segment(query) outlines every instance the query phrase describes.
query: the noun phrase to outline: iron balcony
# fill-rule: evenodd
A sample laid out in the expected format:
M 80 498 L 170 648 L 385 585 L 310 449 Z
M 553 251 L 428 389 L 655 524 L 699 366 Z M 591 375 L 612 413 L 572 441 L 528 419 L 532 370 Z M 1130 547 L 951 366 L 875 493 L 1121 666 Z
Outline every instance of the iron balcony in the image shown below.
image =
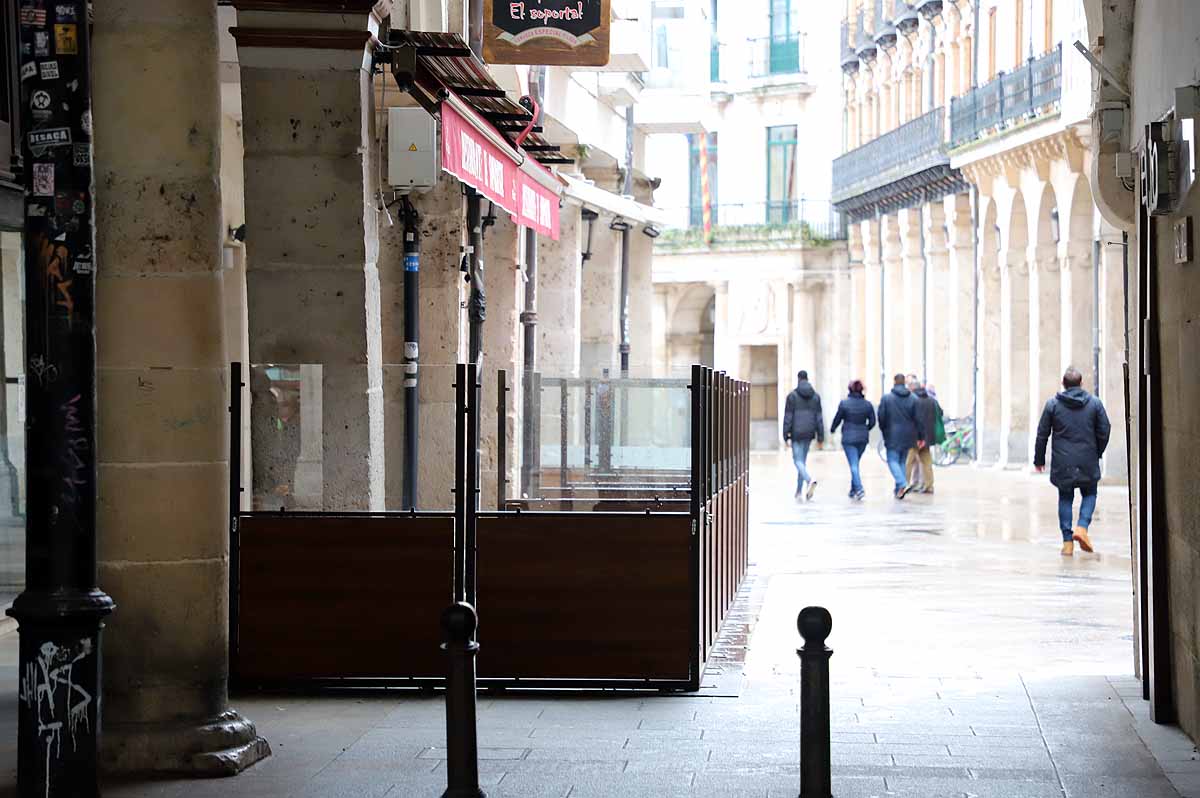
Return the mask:
M 951 101 L 951 148 L 956 149 L 1058 110 L 1062 89 L 1062 56 L 1060 43 L 1056 48 L 1039 57 L 1030 59 L 1020 67 L 1008 73 L 1000 73 L 988 82 Z

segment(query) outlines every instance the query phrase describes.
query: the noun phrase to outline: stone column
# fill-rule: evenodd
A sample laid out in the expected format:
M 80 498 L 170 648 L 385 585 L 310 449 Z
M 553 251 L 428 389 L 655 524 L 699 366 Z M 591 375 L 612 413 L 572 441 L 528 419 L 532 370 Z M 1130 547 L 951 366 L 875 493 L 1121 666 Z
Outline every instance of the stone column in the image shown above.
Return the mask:
M 171 771 L 212 775 L 234 774 L 270 753 L 252 724 L 228 707 L 228 403 L 221 264 L 220 125 L 216 6 L 201 0 L 115 0 L 96 6 L 93 46 L 97 240 L 99 582 L 118 604 L 104 634 L 104 760 L 113 771 Z
M 331 13 L 260 10 L 255 0 L 247 0 L 239 10 L 238 44 L 244 114 L 247 235 L 247 285 L 250 355 L 255 363 L 321 365 L 324 487 L 323 508 L 343 510 L 383 510 L 385 503 L 385 455 L 378 244 L 377 171 L 370 53 L 363 49 L 379 20 L 368 13 Z M 257 428 L 270 426 L 275 410 L 266 398 L 266 375 L 256 374 L 250 379 L 255 401 L 251 423 Z M 291 456 L 255 446 L 255 463 Z M 307 33 L 280 38 L 276 28 L 303 29 Z
M 1029 345 L 1028 402 L 1029 416 L 1028 427 L 1030 439 L 1028 452 L 1032 453 L 1038 423 L 1045 404 L 1059 389 L 1062 371 L 1059 342 L 1061 319 L 1060 315 L 1058 262 L 1054 245 L 1033 245 L 1028 249 L 1029 275 Z
M 976 298 L 975 289 L 975 254 L 970 195 L 965 193 L 946 198 L 945 204 L 952 289 L 949 294 L 946 329 L 950 342 L 950 354 L 947 365 L 949 372 L 949 384 L 939 392 L 946 397 L 944 405 L 949 413 L 958 418 L 974 413 L 975 377 Z
M 487 312 L 482 334 L 481 407 L 480 420 L 480 507 L 487 509 L 496 508 L 497 484 L 500 473 L 498 411 L 498 369 L 506 370 L 510 390 L 506 397 L 505 417 L 506 455 L 505 471 L 508 482 L 508 495 L 515 495 L 518 486 L 520 443 L 518 421 L 522 394 L 520 385 L 523 359 L 523 336 L 520 321 L 524 300 L 524 283 L 520 266 L 520 241 L 524 236 L 524 229 L 515 224 L 502 210 L 497 216 L 495 224 L 486 230 L 483 242 Z
M 614 377 L 619 370 L 620 251 L 620 233 L 609 229 L 610 217 L 602 216 L 594 222 L 591 258 L 582 266 L 581 345 L 581 376 L 598 376 L 607 368 Z
M 1001 254 L 1000 363 L 1001 467 L 1020 468 L 1028 462 L 1029 440 L 1029 396 L 1027 384 L 1029 371 L 1029 266 L 1024 246 L 1013 246 Z
M 1000 256 L 994 236 L 990 231 L 981 231 L 980 262 L 980 310 L 978 317 L 979 362 L 978 393 L 976 400 L 976 434 L 979 466 L 993 465 L 999 461 L 1001 449 L 1001 399 L 1003 387 L 1001 377 L 1001 277 Z
M 1084 240 L 1070 240 L 1061 245 L 1058 254 L 1061 260 L 1061 365 L 1064 370 L 1067 365 L 1075 366 L 1084 376 L 1083 388 L 1090 391 L 1096 390 L 1093 344 L 1095 317 L 1095 292 L 1092 242 Z
M 863 256 L 863 239 L 860 225 L 852 224 L 848 226 L 848 275 L 849 289 L 848 306 L 840 310 L 845 313 L 848 320 L 849 350 L 847 364 L 849 371 L 848 379 L 859 379 L 866 380 L 865 369 L 865 286 Z
M 1112 432 L 1109 444 L 1102 462 L 1104 481 L 1120 484 L 1127 483 L 1129 475 L 1129 460 L 1126 437 L 1127 411 L 1125 397 L 1123 365 L 1128 357 L 1126 350 L 1124 305 L 1125 295 L 1123 258 L 1125 250 L 1120 232 L 1104 222 L 1101 232 L 1101 282 L 1099 315 L 1101 331 L 1101 365 L 1100 396 L 1112 424 Z
M 560 212 L 560 234 L 558 242 L 547 238 L 539 238 L 538 267 L 538 369 L 543 373 L 554 376 L 578 376 L 580 367 L 581 280 L 581 242 L 586 234 L 586 224 L 582 220 L 579 206 L 567 205 Z
M 897 214 L 902 258 L 901 269 L 902 292 L 894 305 L 889 305 L 889 309 L 896 308 L 895 318 L 899 324 L 899 348 L 902 360 L 900 371 L 920 374 L 922 370 L 924 343 L 924 260 L 921 243 L 922 208 L 904 209 Z
M 865 361 L 862 376 L 869 394 L 873 394 L 876 402 L 885 388 L 883 359 L 882 296 L 882 266 L 879 254 L 881 223 L 875 220 L 868 220 L 861 223 L 863 250 L 864 303 L 863 308 L 864 353 Z
M 731 374 L 738 375 L 743 379 L 749 379 L 749 372 L 740 367 L 739 349 L 738 342 L 733 329 L 729 296 L 729 282 L 718 282 L 715 287 L 714 359 L 713 369 L 726 371 Z
M 643 233 L 643 227 L 639 226 L 630 231 L 630 259 L 629 312 L 630 367 L 631 375 L 637 377 L 650 375 L 653 361 L 653 306 L 654 292 L 652 268 L 653 262 L 653 239 Z M 635 184 L 636 200 L 648 206 L 653 204 L 652 192 L 646 184 Z
M 950 267 L 944 204 L 939 201 L 923 206 L 925 253 L 929 270 L 925 296 L 924 328 L 922 332 L 925 340 L 925 379 L 935 386 L 945 413 L 947 400 L 952 390 L 951 375 L 953 359 L 952 352 L 954 313 L 953 309 L 955 283 Z
M 890 386 L 894 374 L 902 371 L 906 373 L 912 369 L 906 362 L 905 339 L 910 316 L 905 306 L 904 262 L 901 233 L 899 227 L 899 215 L 889 215 L 882 218 L 883 259 L 884 287 L 882 299 L 884 307 L 884 325 L 883 338 L 885 371 L 884 386 Z

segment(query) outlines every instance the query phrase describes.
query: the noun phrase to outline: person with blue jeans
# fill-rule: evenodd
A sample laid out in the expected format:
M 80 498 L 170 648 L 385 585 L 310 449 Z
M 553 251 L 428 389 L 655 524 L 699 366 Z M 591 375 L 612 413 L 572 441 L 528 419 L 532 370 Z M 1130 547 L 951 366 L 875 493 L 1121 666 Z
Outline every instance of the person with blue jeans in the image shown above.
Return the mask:
M 814 437 L 822 444 L 824 440 L 824 429 L 820 397 L 809 382 L 807 372 L 801 369 L 798 373 L 798 386 L 787 396 L 782 432 L 784 440 L 790 444 L 797 475 L 796 500 L 811 500 L 817 484 L 807 469 L 807 457 Z
M 915 396 L 906 386 L 905 374 L 895 374 L 893 390 L 882 398 L 878 410 L 878 423 L 884 438 L 888 465 L 895 482 L 894 494 L 897 499 L 903 499 L 909 491 L 910 487 L 906 479 L 905 470 L 908 450 L 914 447 L 918 440 L 917 405 Z
M 831 426 L 831 432 L 835 434 L 842 425 L 842 445 L 849 465 L 851 482 L 849 497 L 860 502 L 865 496 L 860 473 L 860 461 L 869 441 L 869 432 L 876 424 L 875 408 L 864 397 L 864 386 L 861 380 L 856 379 L 848 384 L 848 396 L 840 402 Z
M 1101 477 L 1100 460 L 1107 446 L 1111 431 L 1111 425 L 1101 401 L 1082 389 L 1082 373 L 1070 366 L 1063 375 L 1063 390 L 1047 402 L 1038 426 L 1034 459 L 1035 470 L 1045 472 L 1047 443 L 1051 442 L 1050 481 L 1059 490 L 1059 516 L 1063 556 L 1073 556 L 1076 541 L 1085 552 L 1095 551 L 1088 532 L 1097 501 L 1097 486 Z M 1077 489 L 1081 495 L 1078 521 L 1074 517 L 1074 497 Z

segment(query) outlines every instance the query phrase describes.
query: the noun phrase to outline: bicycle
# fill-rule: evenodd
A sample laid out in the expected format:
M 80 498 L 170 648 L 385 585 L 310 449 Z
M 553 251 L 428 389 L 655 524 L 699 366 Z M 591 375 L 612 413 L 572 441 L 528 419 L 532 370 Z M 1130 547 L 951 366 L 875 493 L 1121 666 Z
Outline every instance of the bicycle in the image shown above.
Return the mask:
M 975 431 L 972 417 L 966 417 L 961 419 L 947 419 L 946 440 L 941 444 L 935 444 L 932 448 L 932 460 L 934 465 L 943 467 L 955 464 L 964 454 L 970 459 L 975 459 Z

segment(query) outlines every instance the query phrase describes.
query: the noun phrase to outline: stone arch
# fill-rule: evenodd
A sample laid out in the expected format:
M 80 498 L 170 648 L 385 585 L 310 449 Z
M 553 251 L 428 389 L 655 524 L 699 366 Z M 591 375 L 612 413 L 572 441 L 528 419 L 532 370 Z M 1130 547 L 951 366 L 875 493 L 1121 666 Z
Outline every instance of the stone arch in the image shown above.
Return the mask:
M 712 367 L 714 361 L 716 292 L 712 286 L 705 283 L 695 283 L 682 286 L 668 316 L 666 331 L 666 363 L 670 373 L 681 372 L 697 362 Z

